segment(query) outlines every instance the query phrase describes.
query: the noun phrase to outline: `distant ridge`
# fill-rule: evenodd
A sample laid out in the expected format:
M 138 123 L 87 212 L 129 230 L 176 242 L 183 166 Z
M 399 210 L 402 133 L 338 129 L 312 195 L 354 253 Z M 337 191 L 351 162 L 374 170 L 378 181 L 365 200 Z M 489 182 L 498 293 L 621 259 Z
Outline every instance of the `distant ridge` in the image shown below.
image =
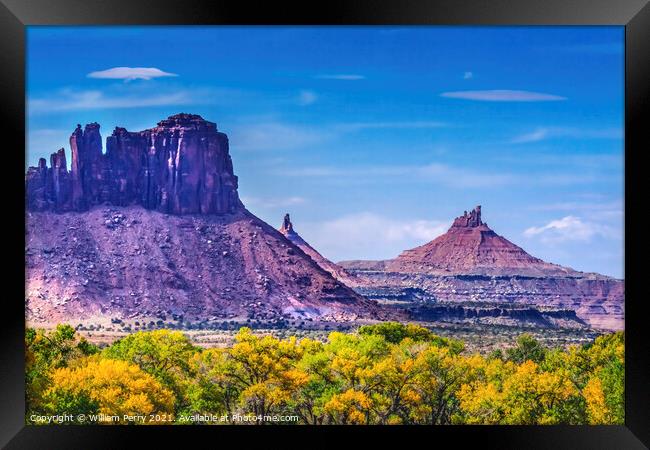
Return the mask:
M 579 318 L 594 328 L 619 331 L 624 325 L 624 281 L 594 273 L 586 273 L 546 262 L 529 254 L 521 248 L 494 232 L 482 219 L 481 206 L 456 218 L 446 233 L 423 245 L 403 252 L 395 259 L 379 261 L 342 261 L 337 264 L 356 277 L 358 284 L 348 284 L 370 298 L 399 297 L 413 297 L 434 303 L 447 302 L 526 305 L 532 305 L 538 308 L 550 308 L 575 311 Z

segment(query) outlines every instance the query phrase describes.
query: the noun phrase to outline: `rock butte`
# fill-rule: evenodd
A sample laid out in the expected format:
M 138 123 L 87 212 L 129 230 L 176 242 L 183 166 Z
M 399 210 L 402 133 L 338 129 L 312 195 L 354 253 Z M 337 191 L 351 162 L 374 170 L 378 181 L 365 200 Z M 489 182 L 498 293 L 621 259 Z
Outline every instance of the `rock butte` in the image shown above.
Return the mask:
M 448 231 L 432 241 L 419 247 L 405 251 L 387 264 L 386 270 L 407 273 L 427 273 L 436 274 L 453 273 L 498 275 L 507 274 L 548 275 L 552 273 L 559 274 L 577 273 L 571 269 L 548 263 L 532 256 L 519 247 L 494 232 L 481 220 L 481 206 L 478 206 L 468 214 L 466 210 L 463 215 L 456 218 Z
M 65 152 L 61 149 L 52 155 L 50 168 L 42 158 L 38 166 L 29 168 L 26 175 L 27 231 L 27 260 L 26 309 L 28 321 L 38 322 L 101 318 L 169 320 L 181 316 L 186 320 L 258 319 L 272 322 L 289 318 L 336 321 L 383 317 L 375 301 L 367 300 L 334 278 L 283 235 L 245 209 L 239 198 L 226 135 L 217 131 L 216 125 L 192 114 L 176 114 L 160 122 L 157 127 L 139 132 L 116 128 L 106 143 L 107 152 L 103 155 L 99 124 L 93 123 L 75 129 L 70 139 L 72 162 L 70 172 L 66 167 Z
M 596 274 L 579 272 L 569 268 L 545 262 L 530 255 L 522 249 L 491 230 L 481 217 L 481 207 L 477 206 L 474 210 L 456 218 L 448 231 L 432 241 L 419 247 L 405 251 L 395 259 L 382 261 L 345 261 L 337 263 L 361 281 L 358 285 L 351 284 L 358 292 L 373 298 L 381 298 L 387 295 L 402 295 L 406 292 L 425 297 L 436 302 L 478 302 L 534 305 L 540 307 L 552 307 L 577 311 L 577 316 L 595 328 L 614 330 L 624 329 L 624 281 Z
M 221 214 L 243 209 L 237 193 L 238 181 L 234 174 L 226 134 L 217 131 L 216 124 L 191 114 L 177 114 L 159 122 L 157 127 L 133 133 L 117 126 L 106 141 L 106 153 L 102 154 L 102 143 L 99 123 L 88 124 L 82 129 L 79 124 L 70 137 L 71 171 L 67 170 L 64 150 L 60 149 L 50 157 L 51 168 L 47 168 L 45 158 L 40 159 L 38 167 L 30 167 L 26 175 L 28 208 L 33 211 L 51 210 L 56 212 L 85 211 L 96 205 L 107 204 L 118 206 L 140 205 L 147 209 L 173 214 Z

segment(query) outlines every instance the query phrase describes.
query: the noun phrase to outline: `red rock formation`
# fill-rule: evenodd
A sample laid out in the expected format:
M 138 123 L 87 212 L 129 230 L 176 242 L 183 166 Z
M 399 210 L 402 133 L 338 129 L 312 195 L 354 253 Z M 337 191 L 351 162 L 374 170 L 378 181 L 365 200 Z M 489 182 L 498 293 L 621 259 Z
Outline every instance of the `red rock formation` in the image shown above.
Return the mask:
M 67 165 L 64 148 L 60 148 L 57 152 L 52 154 L 50 158 L 51 168 L 49 169 L 51 172 L 51 187 L 48 186 L 48 192 L 50 192 L 50 201 L 55 211 L 59 212 L 65 209 L 66 205 L 68 205 L 70 201 L 70 189 L 69 174 L 67 170 Z
M 26 205 L 28 209 L 40 211 L 43 210 L 48 209 L 48 185 L 47 181 L 48 175 L 48 171 L 46 165 L 46 160 L 40 157 L 38 167 L 29 167 L 26 176 Z
M 387 264 L 386 270 L 404 273 L 429 273 L 436 274 L 453 273 L 476 274 L 511 274 L 516 273 L 530 275 L 567 274 L 573 270 L 545 262 L 532 256 L 519 247 L 494 232 L 481 219 L 481 207 L 478 206 L 468 214 L 466 210 L 464 215 L 456 218 L 447 233 L 422 246 L 406 251 Z
M 195 322 L 256 319 L 274 325 L 293 318 L 314 321 L 345 321 L 377 318 L 386 313 L 375 302 L 364 298 L 337 280 L 289 240 L 245 209 L 238 197 L 237 184 L 225 134 L 217 132 L 216 125 L 196 115 L 178 114 L 158 123 L 157 127 L 139 132 L 116 128 L 107 141 L 107 154 L 102 154 L 98 124 L 77 127 L 71 138 L 72 166 L 68 173 L 63 149 L 52 155 L 50 170 L 43 159 L 26 173 L 27 203 L 27 318 L 31 323 L 142 318 L 166 320 L 178 315 Z
M 295 234 L 292 223 L 290 219 L 290 216 L 287 212 L 284 217 L 282 227 L 281 225 L 280 232 L 282 233 L 286 236 Z
M 419 297 L 433 299 L 437 302 L 468 302 L 501 303 L 576 310 L 577 316 L 594 328 L 619 331 L 624 325 L 624 281 L 592 273 L 585 273 L 550 263 L 534 257 L 493 231 L 481 220 L 481 210 L 479 205 L 474 210 L 455 219 L 447 233 L 422 246 L 405 251 L 395 259 L 383 261 L 349 261 L 338 263 L 358 280 L 360 284 L 348 283 L 362 294 L 377 299 L 384 298 L 386 292 L 393 296 L 415 291 Z
M 238 183 L 233 171 L 226 135 L 217 131 L 216 124 L 206 121 L 198 115 L 178 114 L 158 123 L 157 127 L 139 132 L 130 132 L 118 126 L 107 139 L 106 154 L 102 153 L 101 137 L 98 123 L 87 124 L 83 130 L 79 124 L 70 139 L 71 169 L 69 173 L 65 170 L 65 156 L 59 152 L 52 160 L 53 183 L 47 184 L 47 170 L 43 159 L 38 168 L 29 168 L 26 178 L 27 205 L 30 210 L 84 211 L 95 205 L 109 203 L 118 206 L 136 204 L 170 214 L 226 214 L 243 208 L 237 193 Z
M 453 221 L 452 227 L 464 228 L 471 227 L 477 227 L 483 224 L 481 217 L 481 207 L 479 204 L 475 209 L 471 211 L 469 215 L 465 210 L 463 216 L 458 217 Z

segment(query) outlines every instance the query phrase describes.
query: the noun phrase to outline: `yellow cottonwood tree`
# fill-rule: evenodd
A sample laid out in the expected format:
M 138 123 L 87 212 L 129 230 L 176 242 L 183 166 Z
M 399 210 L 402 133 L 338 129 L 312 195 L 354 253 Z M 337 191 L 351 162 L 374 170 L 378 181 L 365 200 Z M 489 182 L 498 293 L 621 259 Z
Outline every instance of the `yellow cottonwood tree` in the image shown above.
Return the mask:
M 372 403 L 370 399 L 365 393 L 353 389 L 349 389 L 342 393 L 334 395 L 325 405 L 325 410 L 333 424 L 369 424 L 370 411 Z
M 227 374 L 236 382 L 241 391 L 240 402 L 249 412 L 264 416 L 276 411 L 289 401 L 296 390 L 308 382 L 308 375 L 295 367 L 302 354 L 303 349 L 297 342 L 296 338 L 292 337 L 287 340 L 280 340 L 271 336 L 257 337 L 247 328 L 242 328 L 236 336 L 236 342 L 228 352 Z
M 150 414 L 169 415 L 173 413 L 174 398 L 172 392 L 164 387 L 152 376 L 144 372 L 137 366 L 126 361 L 89 357 L 72 367 L 57 368 L 51 373 L 52 385 L 44 394 L 44 402 L 48 411 L 53 414 L 62 414 L 67 413 L 78 414 L 82 413 L 87 414 L 100 413 L 108 415 L 145 415 L 148 423 Z

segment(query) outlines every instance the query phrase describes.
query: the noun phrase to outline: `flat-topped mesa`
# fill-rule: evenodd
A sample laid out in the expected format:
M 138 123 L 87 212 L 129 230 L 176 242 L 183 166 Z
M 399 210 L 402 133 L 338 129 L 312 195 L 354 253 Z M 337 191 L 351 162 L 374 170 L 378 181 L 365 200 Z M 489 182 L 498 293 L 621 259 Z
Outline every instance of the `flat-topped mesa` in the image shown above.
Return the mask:
M 52 168 L 29 168 L 26 177 L 27 205 L 30 210 L 84 211 L 93 206 L 106 203 L 121 206 L 136 204 L 170 214 L 226 214 L 244 208 L 238 196 L 238 179 L 234 174 L 227 136 L 217 131 L 217 124 L 205 120 L 199 115 L 180 113 L 161 121 L 154 128 L 132 133 L 118 126 L 106 140 L 106 153 L 102 154 L 102 143 L 99 124 L 91 123 L 82 128 L 79 124 L 70 138 L 71 157 L 71 172 L 65 170 L 65 154 L 60 151 L 51 160 Z
M 193 129 L 203 131 L 217 131 L 216 123 L 204 120 L 200 115 L 183 113 L 178 113 L 180 114 L 173 115 L 157 123 L 159 129 L 160 128 L 170 129 L 177 128 L 187 130 Z

